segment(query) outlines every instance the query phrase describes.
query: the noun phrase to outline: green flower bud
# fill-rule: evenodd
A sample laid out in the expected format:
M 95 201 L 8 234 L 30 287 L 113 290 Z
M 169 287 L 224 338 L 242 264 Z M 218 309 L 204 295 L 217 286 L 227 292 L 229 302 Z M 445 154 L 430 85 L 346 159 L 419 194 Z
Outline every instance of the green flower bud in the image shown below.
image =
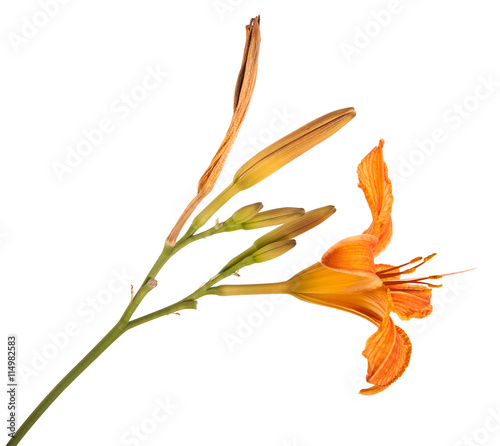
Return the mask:
M 284 254 L 293 248 L 296 244 L 296 240 L 285 240 L 272 243 L 260 249 L 253 253 L 252 257 L 255 263 L 260 263 L 268 261 L 278 257 Z
M 255 241 L 253 245 L 257 250 L 271 243 L 284 240 L 289 240 L 301 234 L 306 232 L 315 227 L 330 217 L 336 210 L 334 206 L 327 206 L 307 212 L 302 216 L 282 225 L 266 234 Z
M 283 224 L 302 216 L 305 214 L 305 210 L 301 208 L 284 207 L 258 213 L 253 218 L 249 219 L 241 224 L 242 229 L 247 230 L 261 228 Z
M 225 271 L 247 258 L 251 256 L 257 251 L 262 248 L 273 243 L 283 241 L 290 240 L 303 233 L 315 227 L 330 217 L 336 210 L 334 206 L 326 206 L 307 212 L 302 216 L 294 219 L 282 225 L 266 234 L 255 241 L 252 246 L 232 260 L 222 268 L 221 272 Z
M 229 221 L 236 224 L 243 223 L 251 219 L 255 218 L 263 207 L 263 204 L 259 202 L 260 203 L 256 203 L 249 205 L 245 206 L 240 209 L 233 214 Z

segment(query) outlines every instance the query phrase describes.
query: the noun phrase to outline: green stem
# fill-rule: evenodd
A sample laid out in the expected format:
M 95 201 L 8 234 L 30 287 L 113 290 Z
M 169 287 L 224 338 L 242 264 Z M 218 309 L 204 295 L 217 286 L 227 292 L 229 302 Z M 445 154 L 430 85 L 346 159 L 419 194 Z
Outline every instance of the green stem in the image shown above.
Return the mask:
M 11 446 L 17 445 L 35 423 L 65 389 L 91 364 L 117 339 L 125 332 L 126 322 L 121 319 L 102 339 L 62 380 L 56 385 L 29 416 L 17 431 L 15 435 L 6 445 Z
M 196 309 L 197 305 L 197 299 L 208 294 L 216 294 L 214 291 L 221 287 L 212 288 L 212 286 L 242 268 L 252 263 L 254 259 L 248 259 L 248 258 L 240 262 L 230 269 L 219 273 L 190 295 L 178 302 L 174 304 L 133 320 L 128 323 L 126 327 L 127 330 L 160 317 L 171 314 L 182 309 Z
M 239 192 L 239 190 L 232 182 L 228 187 L 221 192 L 214 200 L 195 217 L 191 225 L 185 235 L 178 241 L 181 243 L 186 239 L 190 237 L 210 219 L 227 201 Z
M 211 294 L 222 296 L 239 295 L 247 295 L 270 294 L 288 294 L 290 289 L 288 282 L 280 282 L 278 283 L 257 284 L 241 285 L 222 285 L 211 289 Z
M 16 432 L 15 436 L 7 444 L 7 446 L 16 446 L 36 422 L 65 389 L 116 340 L 126 331 L 132 327 L 128 325 L 132 316 L 139 305 L 144 298 L 157 284 L 149 281 L 155 278 L 161 269 L 173 254 L 194 240 L 186 239 L 183 244 L 174 248 L 166 246 L 151 269 L 140 288 L 128 305 L 119 321 L 85 357 L 60 381 L 38 405 Z M 173 312 L 178 311 L 181 307 L 188 308 L 189 304 L 184 303 L 179 307 L 177 303 L 171 306 Z
M 151 313 L 128 322 L 125 330 L 128 330 L 137 326 L 155 319 L 159 317 L 168 315 L 184 309 L 196 309 L 197 305 L 196 299 L 189 301 L 181 301 L 157 311 Z
M 156 285 L 155 279 L 157 275 L 169 259 L 182 248 L 195 241 L 217 233 L 224 232 L 226 228 L 218 228 L 214 227 L 196 235 L 193 234 L 225 203 L 237 192 L 234 188 L 228 187 L 196 217 L 193 224 L 182 238 L 173 247 L 166 245 L 139 289 L 130 302 L 119 321 L 85 357 L 54 387 L 29 416 L 16 432 L 15 436 L 8 442 L 6 446 L 16 446 L 41 416 L 67 387 L 114 342 L 125 332 L 132 328 L 159 317 L 170 314 L 183 309 L 196 308 L 196 300 L 205 294 L 212 294 L 211 286 L 246 265 L 244 261 L 239 263 L 235 267 L 217 275 L 196 291 L 184 299 L 163 309 L 130 321 L 137 308 L 144 298 Z

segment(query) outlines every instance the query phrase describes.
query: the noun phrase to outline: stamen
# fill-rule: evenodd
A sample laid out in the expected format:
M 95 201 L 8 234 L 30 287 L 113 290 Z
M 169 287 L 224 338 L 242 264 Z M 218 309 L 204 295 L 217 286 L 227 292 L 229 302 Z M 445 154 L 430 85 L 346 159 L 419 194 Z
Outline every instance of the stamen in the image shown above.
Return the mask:
M 426 257 L 425 256 L 424 263 L 428 261 L 437 255 L 437 253 L 434 253 L 430 255 Z
M 425 285 L 431 288 L 439 288 L 443 286 L 442 284 L 434 284 L 423 281 L 426 280 L 437 280 L 447 276 L 458 274 L 474 270 L 476 268 L 471 268 L 471 269 L 450 273 L 438 275 L 431 275 L 424 277 L 414 278 L 403 280 L 384 280 L 384 274 L 378 276 L 383 280 L 385 286 L 389 287 L 393 285 L 408 284 Z M 399 273 L 402 274 L 406 274 L 416 269 L 421 265 L 417 265 L 417 266 L 406 271 Z M 435 254 L 426 257 L 421 264 L 422 264 L 431 259 Z M 390 277 L 391 274 L 387 274 L 386 276 Z M 393 276 L 397 274 L 392 274 Z
M 440 288 L 444 285 L 442 284 L 433 284 L 425 282 L 417 282 L 420 284 L 426 285 L 430 287 L 431 288 Z
M 385 286 L 386 285 L 406 284 L 410 284 L 413 283 L 417 284 L 422 283 L 420 284 L 432 285 L 421 281 L 429 279 L 431 280 L 435 280 L 439 279 L 443 277 L 443 275 L 431 275 L 433 276 L 428 276 L 424 277 L 414 278 L 403 280 L 384 281 Z M 454 274 L 456 273 L 452 273 L 450 274 Z
M 400 273 L 401 274 L 410 274 L 416 271 L 417 267 L 413 267 Z
M 394 270 L 399 269 L 406 266 L 417 262 L 422 260 L 422 257 L 417 257 L 404 264 L 398 266 L 394 266 L 390 268 L 388 268 L 384 270 L 379 271 L 378 274 L 379 276 L 387 273 Z M 390 275 L 401 274 L 399 273 L 392 273 L 394 274 L 390 274 Z
M 414 272 L 418 268 L 427 262 L 435 256 L 436 256 L 436 253 L 434 253 L 424 258 L 422 262 L 407 270 L 400 272 L 400 274 L 409 274 Z M 420 260 L 423 258 L 421 257 L 417 258 Z

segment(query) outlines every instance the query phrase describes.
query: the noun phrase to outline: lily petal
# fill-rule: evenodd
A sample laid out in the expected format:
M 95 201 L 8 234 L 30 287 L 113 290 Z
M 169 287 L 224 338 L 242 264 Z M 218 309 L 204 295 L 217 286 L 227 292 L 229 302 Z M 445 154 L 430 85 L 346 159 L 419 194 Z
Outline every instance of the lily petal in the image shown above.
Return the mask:
M 390 312 L 388 311 L 378 330 L 367 340 L 366 347 L 362 354 L 368 361 L 368 371 L 366 379 L 370 383 L 378 387 L 386 388 L 398 379 L 403 373 L 409 363 L 412 349 L 411 343 L 405 332 L 400 328 L 396 326 L 390 317 Z M 373 392 L 373 390 L 368 389 L 361 393 Z
M 300 272 L 288 281 L 290 293 L 326 294 L 324 295 L 347 294 L 363 293 L 382 287 L 382 281 L 376 276 L 367 276 L 355 274 L 349 274 L 333 270 L 324 266 L 320 263 L 316 263 L 310 267 Z
M 372 387 L 360 390 L 359 394 L 365 395 L 365 396 L 378 394 L 379 393 L 387 389 L 387 386 L 372 386 Z
M 321 263 L 332 270 L 349 274 L 353 274 L 367 276 L 376 276 L 376 270 L 374 262 L 374 248 L 378 245 L 378 240 L 375 236 L 366 234 L 346 238 L 340 241 L 327 250 L 321 259 Z
M 411 284 L 401 284 L 389 286 L 391 297 L 393 304 L 394 310 L 401 320 L 408 320 L 412 318 L 423 318 L 429 316 L 432 312 L 433 308 L 430 302 L 431 302 L 432 290 L 423 285 Z
M 391 304 L 387 297 L 387 293 L 385 288 L 379 288 L 363 293 L 342 294 L 334 293 L 313 293 L 309 292 L 297 293 L 290 293 L 295 297 L 304 301 L 345 311 L 362 317 L 379 326 L 384 316 Z
M 388 170 L 383 158 L 383 150 L 384 140 L 382 139 L 379 143 L 360 163 L 357 170 L 359 181 L 358 185 L 363 191 L 372 214 L 372 223 L 364 233 L 373 235 L 378 238 L 378 243 L 374 250 L 375 257 L 388 246 L 392 237 L 392 222 L 391 215 L 393 200 L 392 189 L 392 185 L 388 175 Z

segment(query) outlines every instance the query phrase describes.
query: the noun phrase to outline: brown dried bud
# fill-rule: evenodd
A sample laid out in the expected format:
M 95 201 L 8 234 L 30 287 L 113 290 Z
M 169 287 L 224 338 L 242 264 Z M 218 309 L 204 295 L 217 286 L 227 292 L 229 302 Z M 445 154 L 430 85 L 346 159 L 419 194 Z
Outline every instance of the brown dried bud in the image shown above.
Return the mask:
M 246 40 L 241 68 L 237 79 L 234 96 L 233 111 L 233 116 L 225 137 L 206 171 L 201 176 L 198 186 L 198 192 L 196 196 L 189 204 L 184 211 L 169 235 L 166 241 L 167 246 L 174 246 L 179 234 L 186 222 L 198 205 L 213 189 L 241 127 L 249 106 L 255 85 L 257 75 L 258 63 L 258 59 L 261 39 L 260 30 L 260 15 L 251 20 L 249 25 L 246 26 Z

